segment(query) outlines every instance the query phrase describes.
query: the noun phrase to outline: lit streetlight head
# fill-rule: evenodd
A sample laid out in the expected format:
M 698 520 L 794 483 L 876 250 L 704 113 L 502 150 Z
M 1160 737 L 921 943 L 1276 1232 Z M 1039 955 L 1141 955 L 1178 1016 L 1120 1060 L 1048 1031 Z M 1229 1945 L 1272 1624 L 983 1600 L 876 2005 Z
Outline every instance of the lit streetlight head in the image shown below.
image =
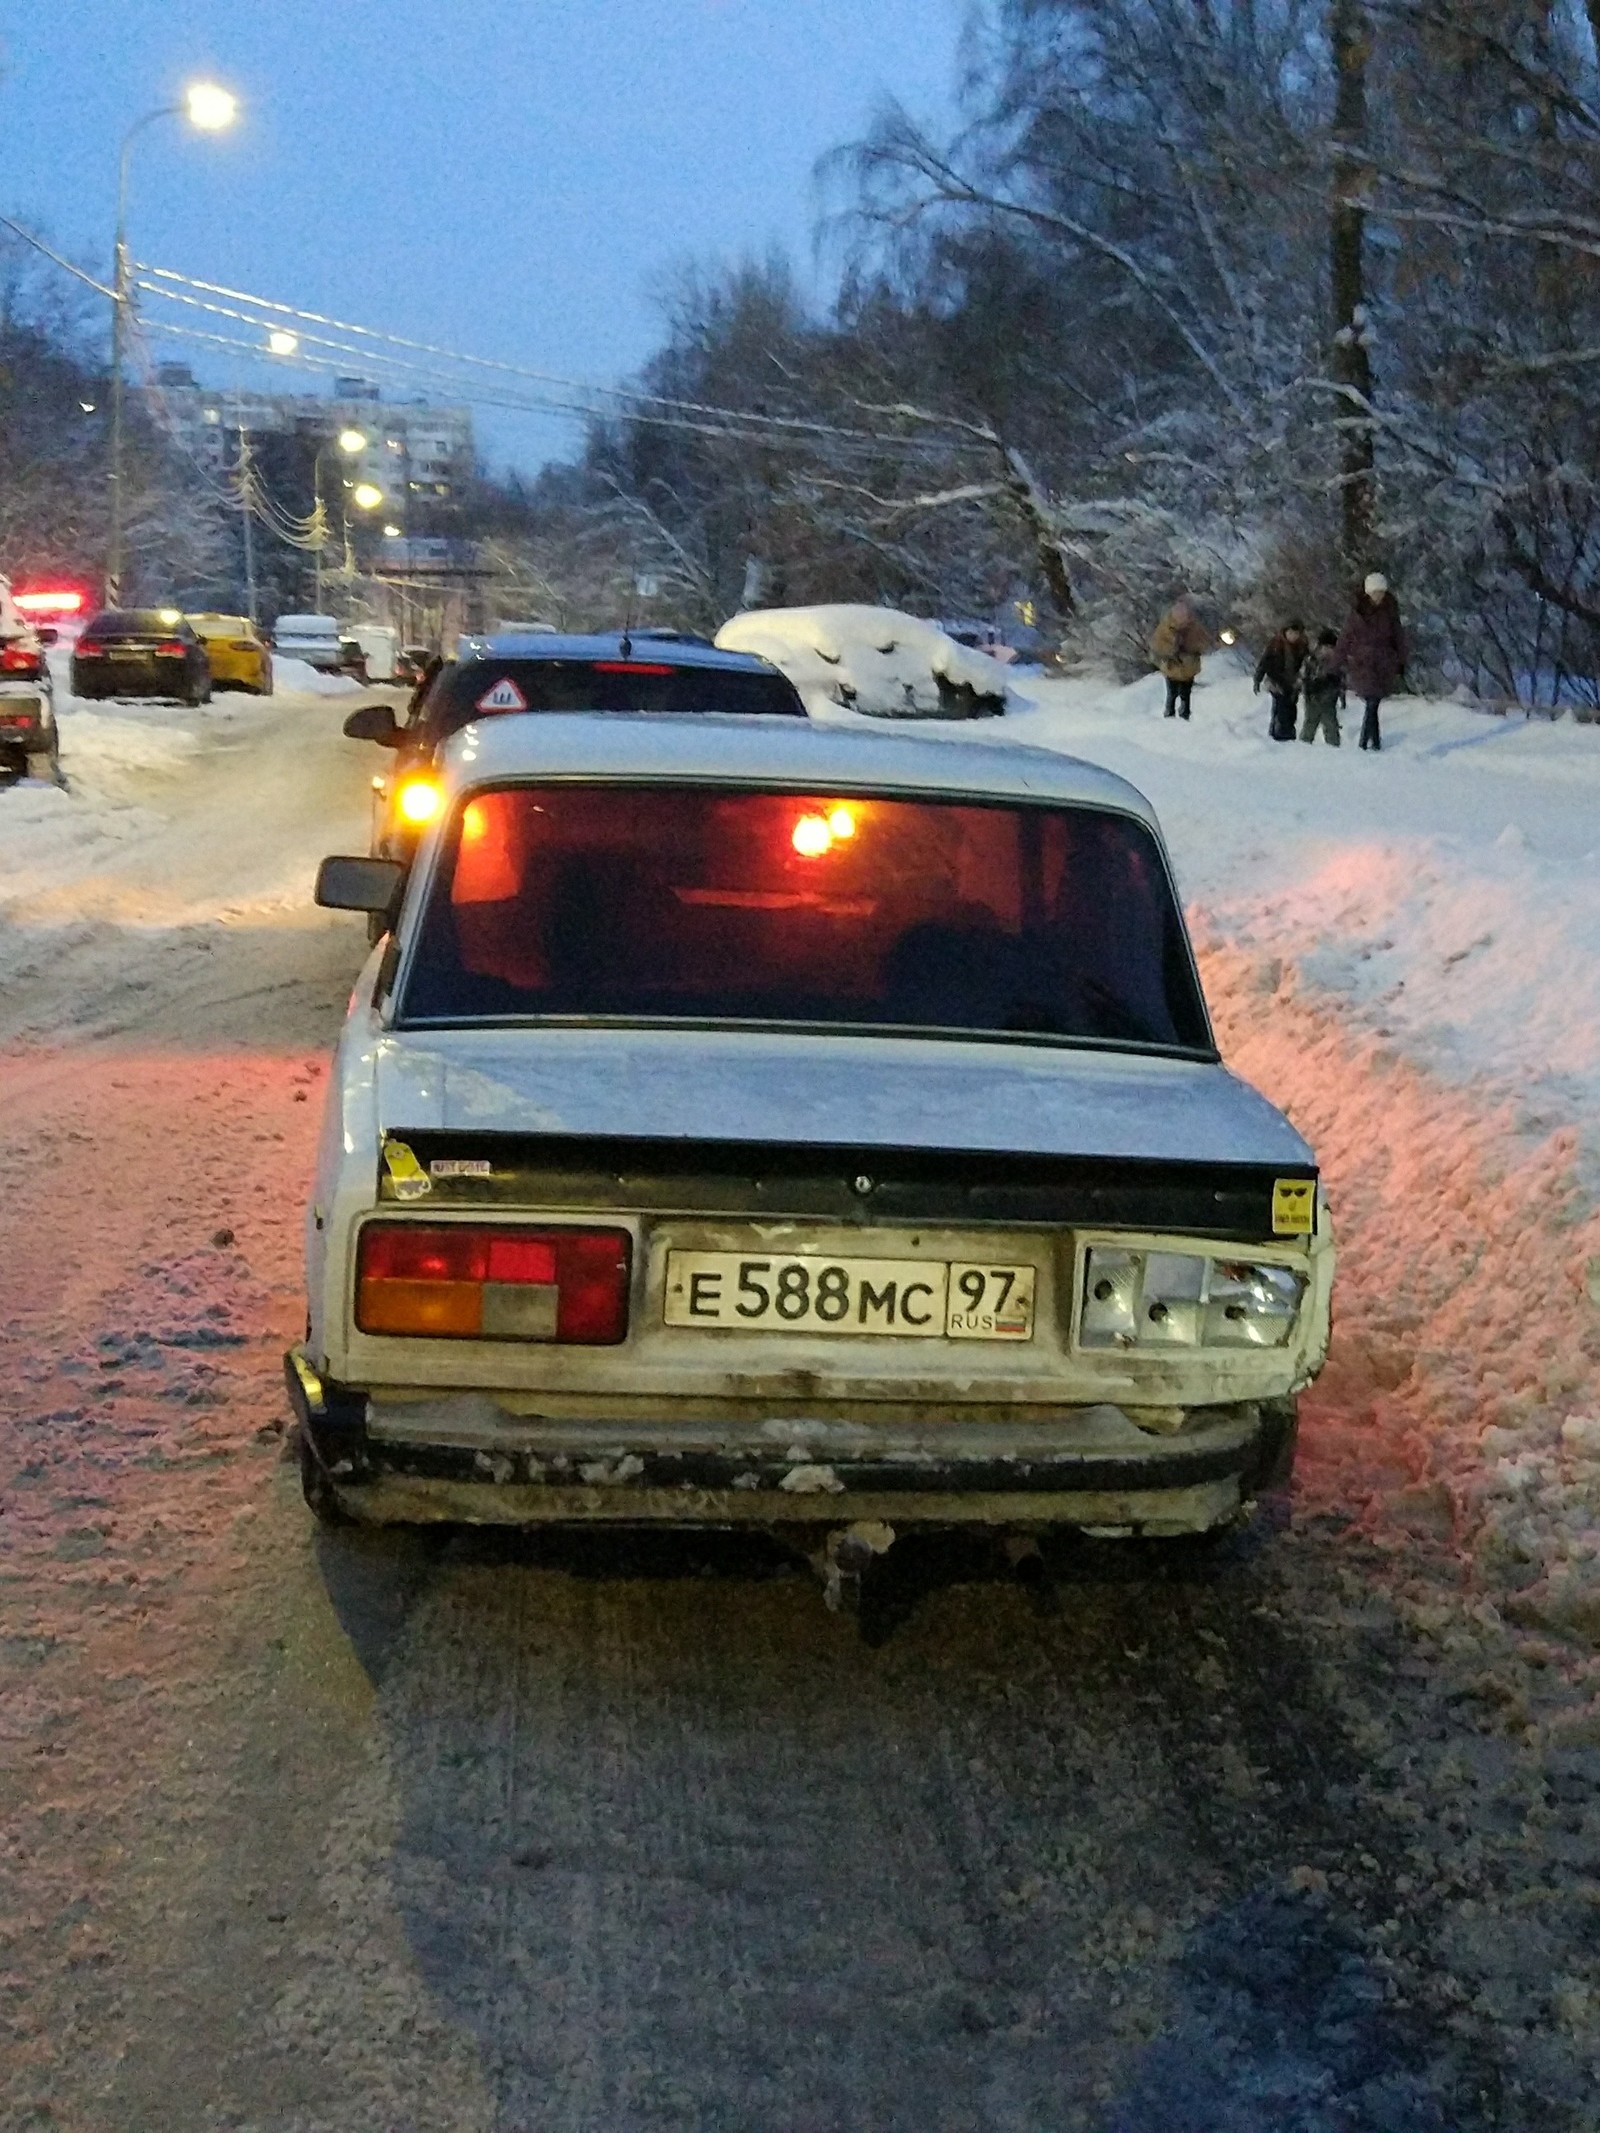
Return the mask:
M 384 501 L 383 491 L 371 483 L 362 482 L 356 485 L 351 493 L 353 502 L 360 510 L 367 511 L 375 509 Z
M 285 329 L 275 329 L 269 333 L 267 342 L 268 352 L 281 357 L 289 357 L 297 353 L 299 346 L 299 340 L 296 334 Z
M 220 131 L 232 124 L 237 114 L 238 104 L 234 94 L 217 84 L 209 82 L 196 82 L 185 90 L 185 107 L 189 122 L 201 130 Z
M 368 442 L 366 435 L 358 429 L 349 426 L 340 432 L 337 440 L 340 450 L 349 456 L 366 450 Z

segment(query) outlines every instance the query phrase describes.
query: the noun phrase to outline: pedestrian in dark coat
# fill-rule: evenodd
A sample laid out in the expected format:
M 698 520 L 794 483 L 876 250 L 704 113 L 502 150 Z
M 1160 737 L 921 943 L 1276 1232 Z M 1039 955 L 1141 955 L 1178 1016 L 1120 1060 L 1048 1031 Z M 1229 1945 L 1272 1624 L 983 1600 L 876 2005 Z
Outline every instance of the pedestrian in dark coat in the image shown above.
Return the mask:
M 1378 706 L 1403 682 L 1409 655 L 1397 603 L 1385 577 L 1375 572 L 1367 576 L 1338 642 L 1337 653 L 1350 691 L 1363 700 L 1364 715 L 1359 747 L 1376 751 L 1382 749 Z
M 1319 631 L 1317 645 L 1308 655 L 1302 675 L 1304 710 L 1300 739 L 1308 744 L 1313 743 L 1320 728 L 1327 745 L 1341 746 L 1339 714 L 1345 703 L 1345 677 L 1338 663 L 1338 634 L 1330 628 Z
M 1270 738 L 1280 741 L 1293 740 L 1295 736 L 1295 712 L 1302 671 L 1309 652 L 1309 643 L 1303 622 L 1297 618 L 1291 620 L 1270 639 L 1255 670 L 1254 689 L 1258 695 L 1264 681 L 1268 684 L 1271 699 Z

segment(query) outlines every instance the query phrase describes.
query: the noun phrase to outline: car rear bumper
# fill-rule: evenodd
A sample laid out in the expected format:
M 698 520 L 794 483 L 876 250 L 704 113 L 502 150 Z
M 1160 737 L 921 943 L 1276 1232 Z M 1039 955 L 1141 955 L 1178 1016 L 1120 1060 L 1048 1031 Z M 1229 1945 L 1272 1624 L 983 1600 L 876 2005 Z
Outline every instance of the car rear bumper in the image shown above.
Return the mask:
M 872 1519 L 898 1524 L 1073 1525 L 1159 1534 L 1200 1532 L 1226 1521 L 1257 1492 L 1285 1481 L 1293 1460 L 1295 1421 L 1292 1400 L 1193 1410 L 1155 1434 L 1112 1406 L 1025 1412 L 979 1409 L 946 1417 L 734 1412 L 717 1419 L 651 1421 L 512 1415 L 481 1395 L 383 1403 L 323 1382 L 300 1349 L 285 1357 L 290 1396 L 305 1436 L 347 1513 L 369 1522 L 589 1523 L 775 1526 Z

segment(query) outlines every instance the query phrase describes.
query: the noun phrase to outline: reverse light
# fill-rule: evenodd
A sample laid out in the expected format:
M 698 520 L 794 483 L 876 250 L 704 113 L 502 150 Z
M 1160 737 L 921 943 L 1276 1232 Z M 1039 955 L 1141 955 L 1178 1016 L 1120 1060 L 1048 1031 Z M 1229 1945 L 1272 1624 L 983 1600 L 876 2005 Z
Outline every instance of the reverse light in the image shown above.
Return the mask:
M 1284 1266 L 1192 1254 L 1095 1247 L 1086 1254 L 1084 1292 L 1080 1307 L 1079 1342 L 1084 1348 L 1160 1349 L 1210 1347 L 1278 1348 L 1288 1342 L 1307 1283 L 1303 1276 Z
M 826 817 L 819 814 L 806 814 L 797 819 L 791 834 L 791 842 L 796 853 L 805 858 L 823 857 L 830 849 L 834 841 L 834 834 Z
M 402 782 L 397 792 L 396 805 L 402 818 L 413 825 L 422 826 L 434 819 L 442 803 L 442 794 L 437 784 L 430 779 L 417 777 Z
M 469 1225 L 429 1226 L 408 1222 L 375 1222 L 362 1229 L 358 1251 L 356 1325 L 365 1333 L 428 1337 L 524 1340 L 612 1346 L 626 1338 L 631 1257 L 631 1237 L 623 1230 L 492 1228 Z
M 847 841 L 855 836 L 856 830 L 855 816 L 848 807 L 839 806 L 831 810 L 826 819 L 827 826 L 833 839 L 837 841 Z

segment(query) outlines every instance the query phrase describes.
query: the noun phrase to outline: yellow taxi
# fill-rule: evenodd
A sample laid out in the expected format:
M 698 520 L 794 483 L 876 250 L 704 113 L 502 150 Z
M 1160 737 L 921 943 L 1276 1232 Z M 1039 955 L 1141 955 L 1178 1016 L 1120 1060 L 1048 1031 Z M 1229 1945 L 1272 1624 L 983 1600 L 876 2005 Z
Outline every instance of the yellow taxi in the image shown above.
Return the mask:
M 253 623 L 243 616 L 207 612 L 191 614 L 186 618 L 200 638 L 209 657 L 214 687 L 240 687 L 266 697 L 273 693 L 272 655 Z

